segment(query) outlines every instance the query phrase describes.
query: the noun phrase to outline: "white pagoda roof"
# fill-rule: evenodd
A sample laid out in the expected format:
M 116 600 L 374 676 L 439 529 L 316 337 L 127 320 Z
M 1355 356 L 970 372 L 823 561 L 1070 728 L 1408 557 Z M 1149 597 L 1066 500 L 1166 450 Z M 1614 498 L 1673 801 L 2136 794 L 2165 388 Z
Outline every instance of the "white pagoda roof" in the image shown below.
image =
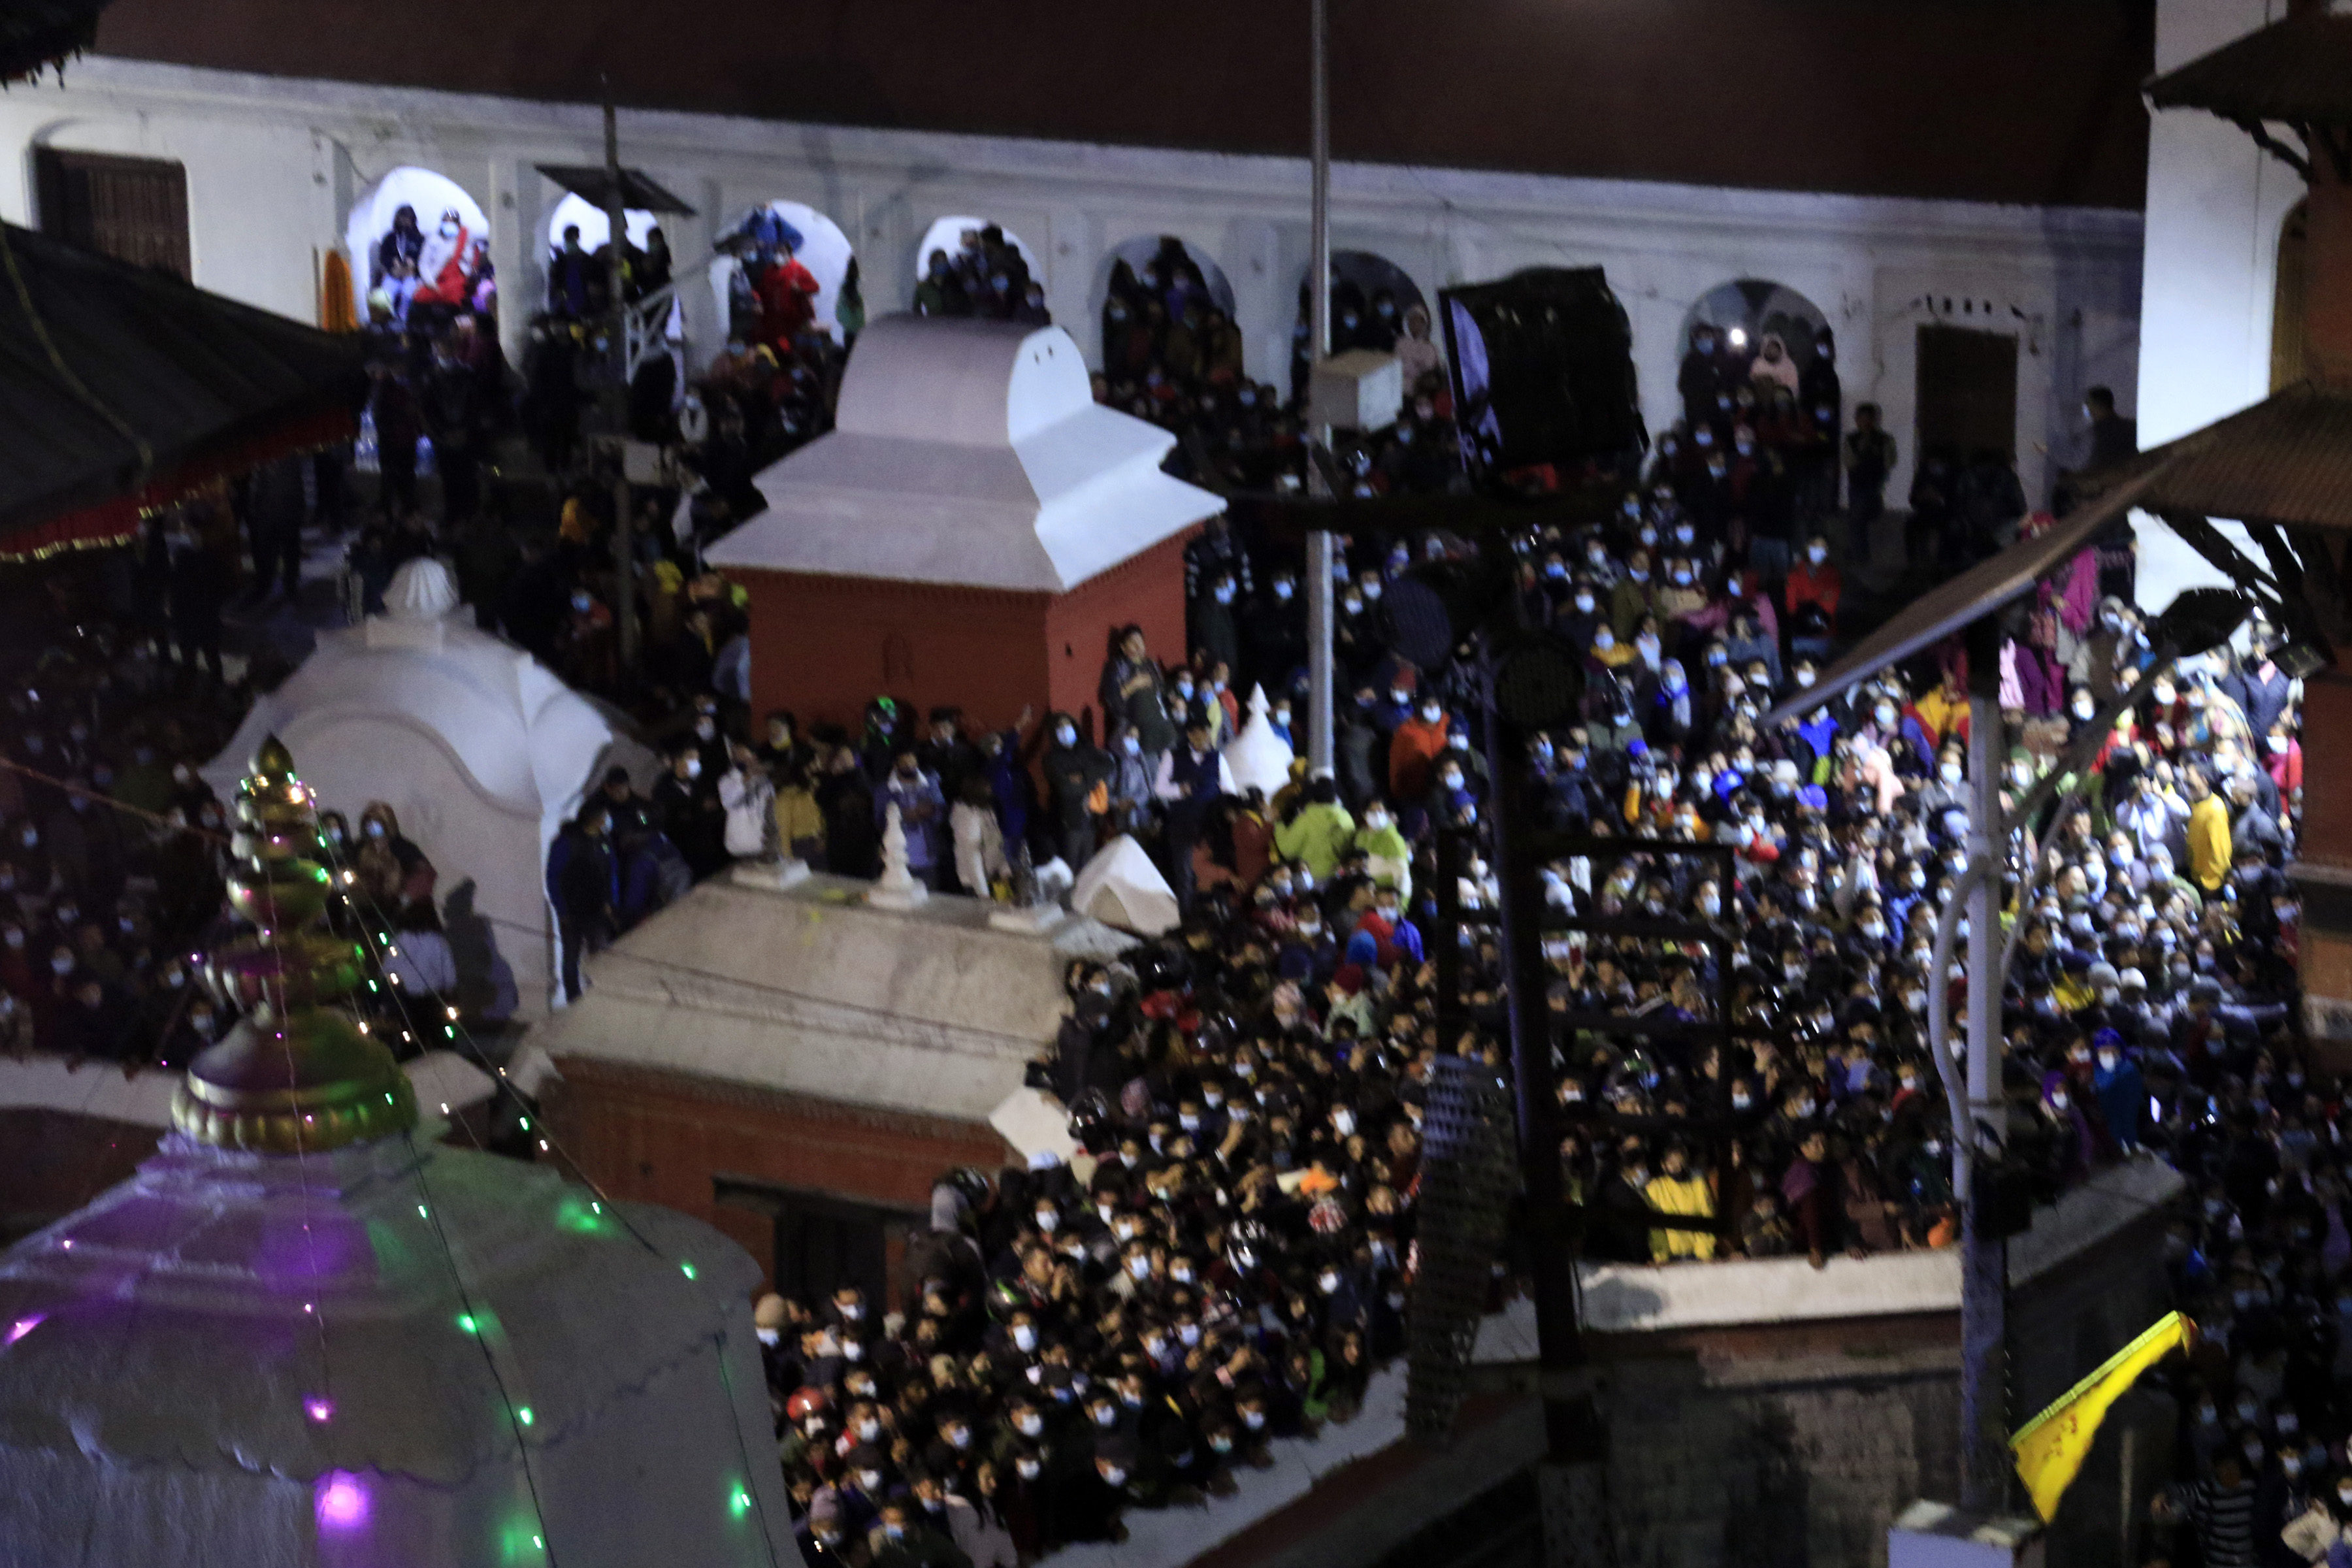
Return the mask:
M 835 428 L 756 477 L 769 509 L 727 535 L 707 552 L 711 564 L 1028 592 L 1065 593 L 1222 510 L 1219 497 L 1162 473 L 1160 466 L 1176 437 L 1150 424 L 1094 403 L 1084 356 L 1066 330 L 1006 322 L 896 316 L 877 320 L 860 335 L 842 387 Z

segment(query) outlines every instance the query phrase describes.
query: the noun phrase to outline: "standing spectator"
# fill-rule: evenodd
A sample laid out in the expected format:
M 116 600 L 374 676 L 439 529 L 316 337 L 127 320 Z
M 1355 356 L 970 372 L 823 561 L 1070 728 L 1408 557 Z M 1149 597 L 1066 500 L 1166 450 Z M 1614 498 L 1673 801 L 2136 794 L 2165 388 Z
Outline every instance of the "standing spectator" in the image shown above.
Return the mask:
M 1110 812 L 1108 784 L 1113 773 L 1112 754 L 1083 740 L 1072 717 L 1057 711 L 1047 719 L 1050 740 L 1042 763 L 1055 827 L 1055 852 L 1074 872 L 1083 868 L 1096 852 L 1097 823 Z M 1130 730 L 1123 738 L 1131 742 L 1136 739 Z
M 1854 525 L 1849 547 L 1856 563 L 1868 560 L 1868 526 L 1883 515 L 1885 487 L 1898 459 L 1894 437 L 1880 427 L 1880 409 L 1874 403 L 1862 403 L 1854 408 L 1854 427 L 1844 437 L 1844 468 L 1847 479 L 1848 512 Z
M 897 751 L 882 788 L 874 793 L 872 809 L 876 832 L 884 831 L 888 806 L 898 805 L 906 843 L 909 872 L 927 888 L 939 891 L 945 849 L 947 805 L 937 776 L 922 770 L 915 747 L 902 744 Z
M 1182 717 L 1181 710 L 1172 710 L 1164 674 L 1150 658 L 1141 627 L 1130 624 L 1113 632 L 1097 696 L 1108 724 L 1115 719 L 1138 736 L 1141 751 L 1150 758 L 1154 766 L 1177 743 L 1176 720 Z

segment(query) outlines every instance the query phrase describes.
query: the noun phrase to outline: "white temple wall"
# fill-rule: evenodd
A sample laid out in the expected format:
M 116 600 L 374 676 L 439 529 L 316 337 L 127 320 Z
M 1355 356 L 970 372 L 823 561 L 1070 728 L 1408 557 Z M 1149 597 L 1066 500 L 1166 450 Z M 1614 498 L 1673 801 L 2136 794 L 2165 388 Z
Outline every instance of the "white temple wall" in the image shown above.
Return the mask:
M 1951 300 L 1954 325 L 1979 325 L 1961 303 L 1992 306 L 1988 326 L 2020 336 L 2018 466 L 2030 495 L 2042 494 L 2050 464 L 2072 458 L 2083 387 L 2104 381 L 2130 406 L 2136 374 L 2141 224 L 2137 215 L 1342 163 L 1334 173 L 1333 247 L 1375 251 L 1407 271 L 1423 293 L 1534 266 L 1603 265 L 1632 317 L 1644 410 L 1654 429 L 1672 419 L 1683 317 L 1699 296 L 1735 278 L 1771 278 L 1805 294 L 1837 329 L 1846 402 L 1877 401 L 1904 459 L 1889 488 L 1899 501 L 1915 452 L 1914 335 Z M 1042 259 L 1049 305 L 1092 357 L 1110 250 L 1138 235 L 1176 234 L 1215 259 L 1233 285 L 1251 374 L 1286 384 L 1291 321 L 1307 254 L 1306 165 L 1299 160 L 784 123 L 634 110 L 621 116 L 623 155 L 698 207 L 697 216 L 665 220 L 682 273 L 693 272 L 721 228 L 757 201 L 793 198 L 833 216 L 857 247 L 869 315 L 906 307 L 922 233 L 940 215 L 981 213 L 1017 233 Z M 304 320 L 312 316 L 311 252 L 336 245 L 352 199 L 394 166 L 436 168 L 471 193 L 489 215 L 510 353 L 544 284 L 536 237 L 560 192 L 534 164 L 602 161 L 601 114 L 591 107 L 268 78 L 93 58 L 55 80 L 0 96 L 1 218 L 31 220 L 30 149 L 41 142 L 178 159 L 187 167 L 196 281 Z M 683 289 L 697 357 L 717 346 L 708 289 Z

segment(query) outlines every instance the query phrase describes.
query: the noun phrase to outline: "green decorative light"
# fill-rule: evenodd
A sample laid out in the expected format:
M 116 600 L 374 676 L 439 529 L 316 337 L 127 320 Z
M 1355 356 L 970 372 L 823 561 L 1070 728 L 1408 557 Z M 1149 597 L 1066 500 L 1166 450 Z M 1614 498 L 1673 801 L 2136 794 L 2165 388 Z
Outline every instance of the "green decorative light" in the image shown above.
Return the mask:
M 740 1485 L 733 1489 L 730 1500 L 730 1509 L 733 1516 L 740 1519 L 747 1513 L 751 1504 L 751 1498 L 746 1489 Z
M 426 1205 L 419 1203 L 416 1209 L 421 1218 L 429 1218 L 429 1211 Z
M 479 1323 L 476 1316 L 470 1313 L 460 1313 L 456 1320 L 457 1326 L 467 1334 L 478 1334 L 480 1331 Z
M 530 1125 L 529 1117 L 520 1117 L 518 1123 L 520 1130 L 528 1131 Z
M 516 1414 L 520 1424 L 527 1427 L 534 1425 L 535 1417 L 532 1408 L 526 1405 L 518 1407 Z
M 687 1279 L 693 1281 L 697 1277 L 697 1271 L 694 1266 L 689 1262 L 681 1262 L 680 1267 L 682 1272 Z

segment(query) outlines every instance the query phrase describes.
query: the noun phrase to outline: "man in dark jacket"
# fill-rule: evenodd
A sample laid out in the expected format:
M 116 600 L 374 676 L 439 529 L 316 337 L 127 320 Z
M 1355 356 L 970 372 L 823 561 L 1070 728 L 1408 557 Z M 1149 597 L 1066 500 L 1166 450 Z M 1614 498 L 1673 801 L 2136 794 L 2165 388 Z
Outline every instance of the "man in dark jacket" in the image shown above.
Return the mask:
M 614 866 L 606 838 L 608 817 L 604 805 L 593 801 L 572 820 L 563 826 L 550 851 L 547 875 L 551 898 L 557 910 L 562 981 L 568 1000 L 578 1001 L 583 988 L 579 966 L 583 953 L 608 942 L 613 931 L 614 891 Z
M 1044 770 L 1051 804 L 1057 852 L 1074 873 L 1084 867 L 1095 851 L 1095 816 L 1088 804 L 1097 786 L 1107 784 L 1112 773 L 1112 759 L 1107 752 L 1083 740 L 1070 716 L 1057 711 L 1047 720 L 1051 739 L 1044 758 Z

